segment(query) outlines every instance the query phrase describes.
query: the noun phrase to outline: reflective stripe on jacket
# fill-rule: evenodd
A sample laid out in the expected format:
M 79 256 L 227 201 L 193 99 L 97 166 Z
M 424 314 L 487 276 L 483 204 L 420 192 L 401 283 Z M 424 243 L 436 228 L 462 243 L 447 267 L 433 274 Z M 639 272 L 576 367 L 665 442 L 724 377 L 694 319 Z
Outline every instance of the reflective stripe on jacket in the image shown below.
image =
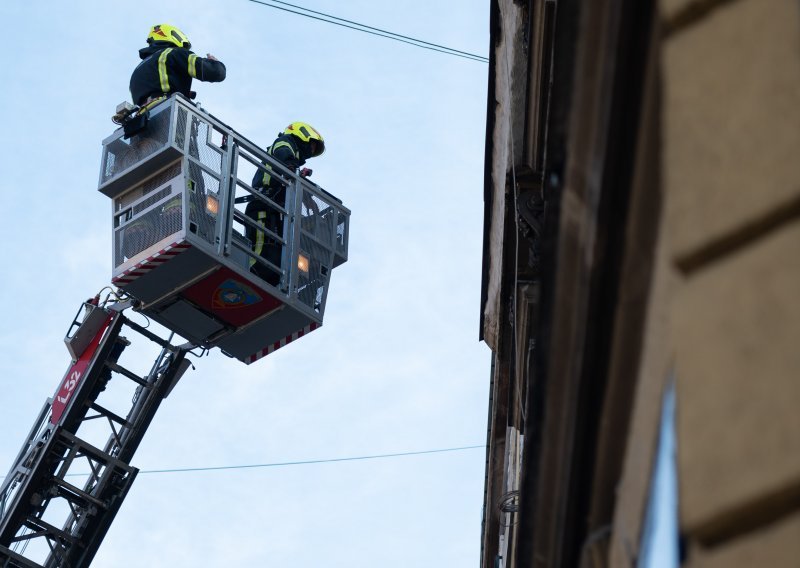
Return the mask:
M 306 161 L 301 158 L 299 150 L 296 145 L 295 141 L 291 135 L 281 135 L 275 141 L 267 150 L 268 154 L 292 171 L 296 171 L 298 167 L 303 165 Z M 263 166 L 266 171 L 257 171 L 253 179 L 252 186 L 257 189 L 264 188 L 269 188 L 274 191 L 278 191 L 284 187 L 279 183 L 272 183 L 272 177 L 270 173 L 272 169 L 271 165 L 264 163 Z
M 193 78 L 207 82 L 219 82 L 225 80 L 226 68 L 222 62 L 198 56 L 188 49 L 168 46 L 162 43 L 156 43 L 138 51 L 142 60 L 132 73 L 129 86 L 133 103 L 140 106 L 146 103 L 147 98 L 178 92 L 189 98 Z

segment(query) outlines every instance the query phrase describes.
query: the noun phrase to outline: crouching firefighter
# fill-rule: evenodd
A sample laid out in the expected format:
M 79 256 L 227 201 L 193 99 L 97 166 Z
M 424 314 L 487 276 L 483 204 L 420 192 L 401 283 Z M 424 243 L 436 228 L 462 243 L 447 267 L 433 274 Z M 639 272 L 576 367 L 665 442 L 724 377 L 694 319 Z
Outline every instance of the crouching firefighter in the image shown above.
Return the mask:
M 281 133 L 267 150 L 268 154 L 291 171 L 296 172 L 308 159 L 321 155 L 325 149 L 324 138 L 310 125 L 303 122 L 293 122 Z M 254 176 L 252 186 L 281 207 L 286 208 L 286 181 L 274 172 L 269 164 L 263 164 L 261 169 Z M 262 231 L 245 226 L 246 237 L 253 243 L 253 252 L 276 266 L 281 266 L 282 247 L 280 243 Z M 246 207 L 245 214 L 277 235 L 283 235 L 283 217 L 280 212 L 257 199 L 252 199 Z M 250 258 L 251 271 L 269 283 L 277 286 L 281 275 Z M 299 170 L 300 177 L 309 177 L 313 171 L 305 168 Z

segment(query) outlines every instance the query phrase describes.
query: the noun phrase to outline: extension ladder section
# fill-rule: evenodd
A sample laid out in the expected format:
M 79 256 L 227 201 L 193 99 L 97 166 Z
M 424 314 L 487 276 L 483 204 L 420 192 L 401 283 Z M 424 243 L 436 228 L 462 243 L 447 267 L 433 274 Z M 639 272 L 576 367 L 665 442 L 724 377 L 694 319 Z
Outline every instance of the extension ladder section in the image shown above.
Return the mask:
M 65 339 L 73 359 L 53 398 L 47 400 L 0 490 L 0 567 L 78 568 L 89 566 L 139 470 L 129 463 L 158 407 L 190 364 L 185 357 L 191 345 L 176 346 L 152 333 L 123 315 L 124 303 L 102 308 L 87 301 L 80 309 Z M 125 349 L 144 347 L 141 338 L 149 340 L 146 346 L 157 354 L 152 364 L 137 373 L 119 362 Z M 119 388 L 130 390 L 134 394 L 115 399 L 101 393 Z M 136 355 L 137 366 L 150 360 Z M 116 404 L 112 410 L 105 398 Z M 98 441 L 86 439 L 93 434 Z

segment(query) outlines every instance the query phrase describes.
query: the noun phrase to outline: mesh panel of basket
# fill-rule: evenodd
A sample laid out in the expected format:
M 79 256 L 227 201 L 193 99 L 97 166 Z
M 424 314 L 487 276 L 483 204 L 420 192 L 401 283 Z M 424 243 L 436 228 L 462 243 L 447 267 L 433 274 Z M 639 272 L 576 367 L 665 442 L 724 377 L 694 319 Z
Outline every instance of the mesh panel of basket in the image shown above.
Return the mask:
M 330 247 L 333 246 L 335 220 L 335 210 L 325 201 L 319 197 L 308 192 L 303 193 L 301 212 L 301 225 L 302 229 L 313 235 L 324 244 Z
M 155 202 L 164 197 L 164 185 L 181 174 L 181 163 L 177 162 L 160 173 L 114 199 L 115 211 L 120 211 L 134 204 L 134 208 L 133 215 L 137 214 L 147 208 Z M 141 199 L 147 195 L 146 201 Z M 169 187 L 166 192 L 170 192 Z
M 210 244 L 215 244 L 215 227 L 218 216 L 220 181 L 194 163 L 190 162 L 189 169 L 190 186 L 188 190 L 189 200 L 189 230 L 202 238 Z
M 329 281 L 331 262 L 331 251 L 314 240 L 307 235 L 301 233 L 300 244 L 300 254 L 308 259 L 307 272 L 300 270 L 298 274 L 298 283 L 297 287 L 298 299 L 303 303 L 321 314 L 324 309 L 325 290 Z
M 108 144 L 104 149 L 103 171 L 102 182 L 105 182 L 151 155 L 162 148 L 167 144 L 169 135 L 170 117 L 169 106 L 162 111 L 151 115 L 148 120 L 147 128 L 141 133 L 133 136 L 127 140 L 121 137 Z
M 347 242 L 346 227 L 347 217 L 343 212 L 338 212 L 337 218 L 336 235 L 336 252 L 343 256 L 347 250 Z
M 182 226 L 181 204 L 182 200 L 181 195 L 165 198 L 163 204 L 156 206 L 134 218 L 129 222 L 115 230 L 114 238 L 115 242 L 115 267 L 122 264 L 168 236 L 181 230 Z
M 192 116 L 191 125 L 189 151 L 189 155 L 194 158 L 199 160 L 202 164 L 218 175 L 222 173 L 222 150 L 213 140 L 221 138 L 221 133 L 215 129 L 209 124 L 200 120 L 197 116 Z

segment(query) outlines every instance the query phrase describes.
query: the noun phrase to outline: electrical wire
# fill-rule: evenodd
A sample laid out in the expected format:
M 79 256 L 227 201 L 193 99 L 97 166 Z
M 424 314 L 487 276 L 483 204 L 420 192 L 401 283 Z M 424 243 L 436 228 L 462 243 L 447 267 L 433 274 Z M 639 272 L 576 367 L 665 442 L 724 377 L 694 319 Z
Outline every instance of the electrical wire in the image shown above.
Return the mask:
M 279 467 L 314 464 L 391 458 L 418 455 L 462 451 L 472 449 L 485 448 L 485 445 L 478 445 L 474 446 L 470 446 L 428 450 L 350 457 L 306 460 L 287 462 L 278 462 L 259 464 L 251 464 L 241 465 L 188 468 L 161 469 L 155 470 L 142 470 L 138 474 L 155 473 L 172 473 L 240 469 L 262 468 L 271 467 Z
M 474 449 L 486 449 L 486 444 L 477 445 L 415 451 L 336 458 L 318 459 L 284 462 L 222 466 L 143 470 L 139 471 L 138 474 L 171 473 L 226 470 L 291 466 L 352 461 L 360 461 L 374 459 L 381 459 L 419 455 L 464 451 Z M 69 473 L 65 476 L 87 476 L 89 473 Z M 7 477 L 3 475 L 0 479 Z
M 421 40 L 392 32 L 334 16 L 299 6 L 280 0 L 269 0 L 274 3 L 286 5 L 312 13 L 327 17 L 333 20 L 355 25 L 367 29 L 391 35 L 396 37 L 431 46 L 475 58 L 479 58 L 488 62 L 488 58 L 475 54 L 451 48 L 441 45 Z
M 262 0 L 248 0 L 251 2 L 328 23 L 397 41 L 418 47 L 484 63 L 488 63 L 489 59 L 484 56 L 463 51 L 396 33 L 320 12 L 278 0 L 269 0 L 272 4 Z M 274 4 L 282 4 L 302 11 L 302 12 L 279 6 Z
M 514 286 L 512 304 L 513 302 L 511 323 L 513 336 L 512 341 L 514 372 L 513 378 L 517 395 L 518 407 L 523 420 L 527 423 L 527 415 L 520 382 L 520 372 L 517 359 L 517 319 L 519 315 L 517 310 L 518 304 L 519 276 L 518 272 L 519 268 L 519 212 L 517 200 L 518 189 L 516 179 L 515 164 L 516 158 L 514 144 L 513 128 L 511 131 L 510 137 L 511 157 L 512 189 L 513 197 L 515 232 L 514 244 L 515 248 L 514 265 Z M 509 51 L 510 42 L 506 39 L 504 40 L 506 80 L 508 87 L 509 115 L 509 121 L 513 120 L 512 113 L 513 87 L 511 79 L 510 62 L 511 55 Z
M 520 506 L 519 502 L 520 498 L 520 490 L 512 490 L 502 495 L 496 506 L 496 511 L 500 520 L 500 524 L 505 528 L 509 528 L 518 524 L 518 517 L 512 516 L 519 512 Z M 509 515 L 511 520 L 508 522 L 501 517 L 504 515 Z
M 480 445 L 466 446 L 427 450 L 403 452 L 336 458 L 318 459 L 284 462 L 276 462 L 257 464 L 181 468 L 143 470 L 138 472 L 139 475 L 144 474 L 176 473 L 244 469 L 306 465 L 378 459 L 382 459 L 440 453 L 463 451 L 475 449 L 486 449 L 485 443 Z M 85 476 L 89 473 L 69 473 L 65 476 Z

